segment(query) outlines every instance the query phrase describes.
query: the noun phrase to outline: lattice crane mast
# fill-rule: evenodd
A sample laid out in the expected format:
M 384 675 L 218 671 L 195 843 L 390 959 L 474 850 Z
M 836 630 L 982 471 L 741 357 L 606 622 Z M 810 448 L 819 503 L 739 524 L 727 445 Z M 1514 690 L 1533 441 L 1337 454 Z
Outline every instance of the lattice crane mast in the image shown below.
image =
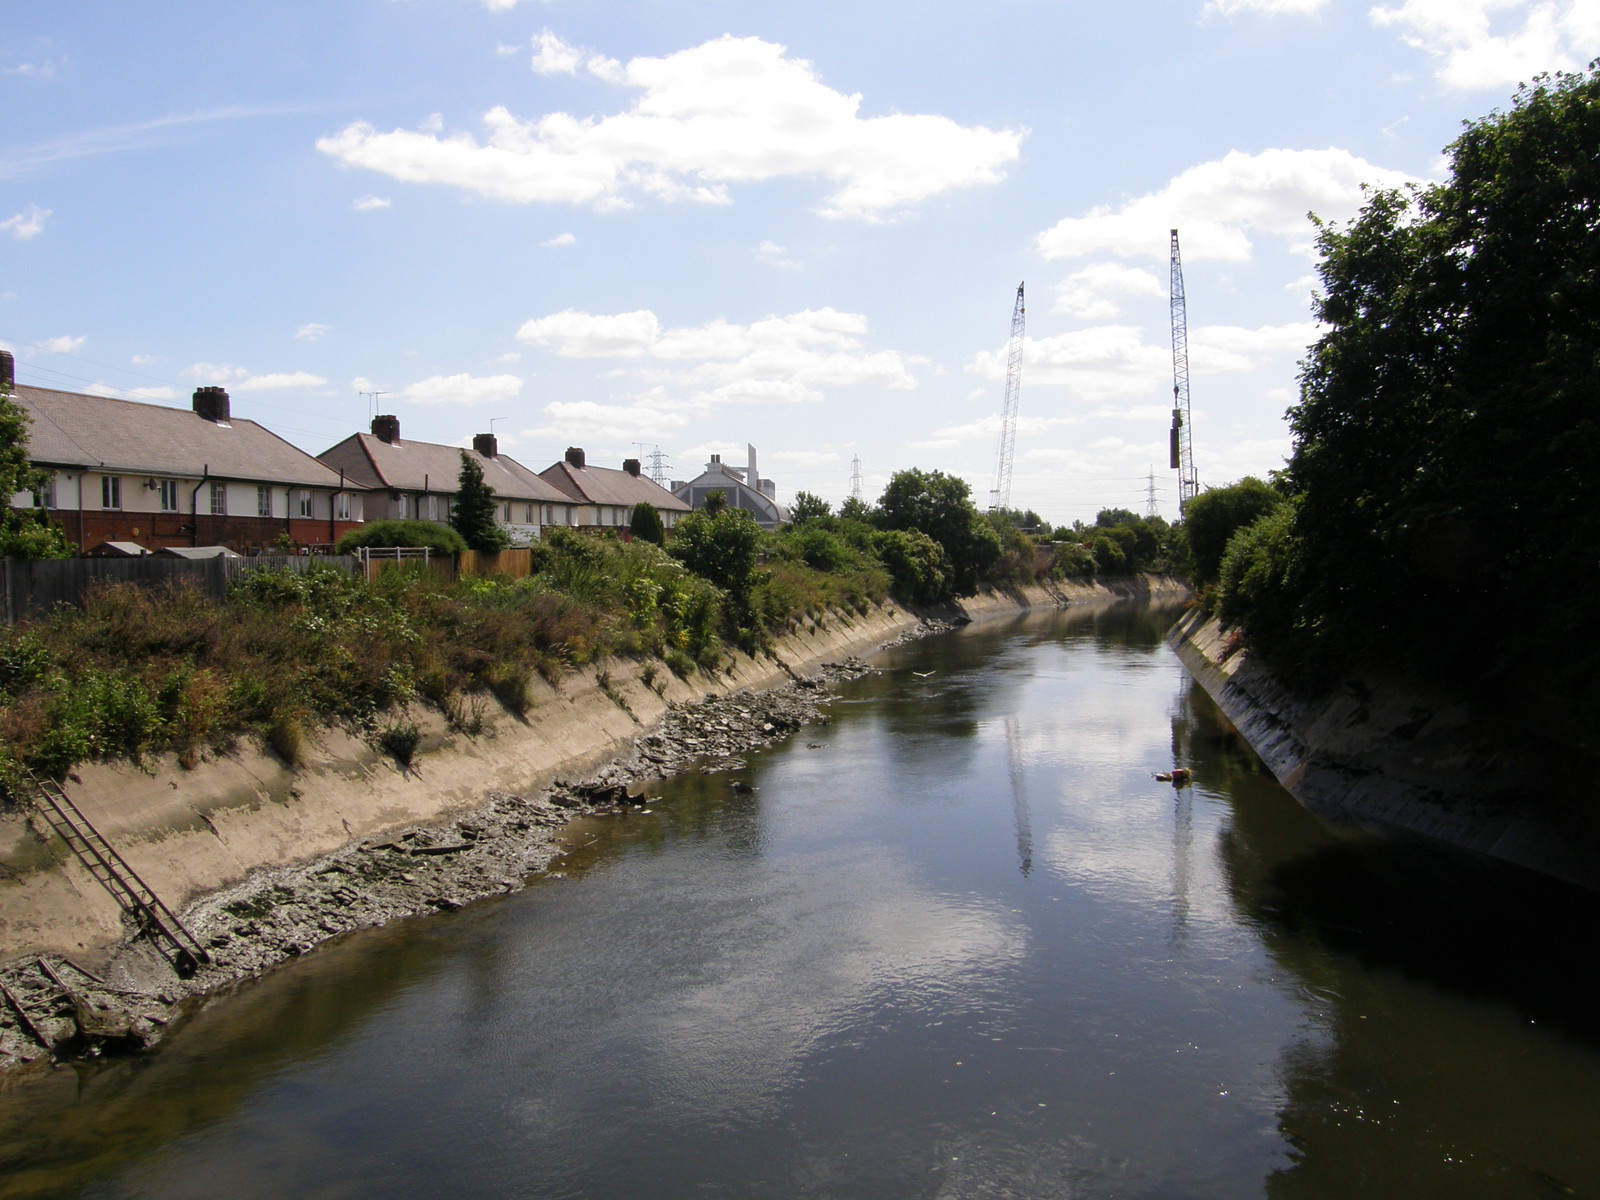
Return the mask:
M 1170 468 L 1179 471 L 1179 503 L 1180 515 L 1198 491 L 1192 444 L 1186 316 L 1186 302 L 1177 229 L 1172 229 L 1170 255 L 1170 299 L 1174 388 L 1174 403 L 1170 436 Z
M 1019 283 L 1015 300 L 1008 351 L 1007 375 L 1002 415 L 1000 444 L 997 458 L 996 483 L 991 496 L 990 511 L 1009 510 L 1017 416 L 1020 394 L 1020 381 L 1024 342 L 1025 318 L 1024 285 Z

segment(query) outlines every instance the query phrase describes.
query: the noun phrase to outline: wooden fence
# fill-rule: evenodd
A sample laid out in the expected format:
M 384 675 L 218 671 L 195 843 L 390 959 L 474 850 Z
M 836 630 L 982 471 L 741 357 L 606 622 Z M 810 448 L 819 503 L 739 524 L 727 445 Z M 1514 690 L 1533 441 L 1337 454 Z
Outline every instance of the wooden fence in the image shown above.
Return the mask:
M 3 588 L 3 619 L 9 624 L 23 618 L 48 614 L 57 604 L 81 605 L 86 594 L 93 588 L 120 582 L 156 587 L 175 580 L 188 580 L 217 600 L 225 597 L 230 582 L 248 572 L 261 569 L 278 569 L 305 572 L 314 564 L 325 564 L 351 572 L 355 561 L 349 556 L 268 556 L 190 560 L 153 555 L 130 558 L 80 558 L 53 560 L 0 559 L 0 584 Z
M 372 548 L 357 556 L 311 555 L 264 555 L 256 557 L 191 560 L 150 555 L 130 558 L 81 558 L 54 560 L 0 559 L 0 583 L 3 587 L 1 618 L 9 625 L 22 618 L 46 615 L 58 604 L 80 605 L 91 588 L 120 582 L 156 587 L 174 580 L 188 580 L 215 599 L 224 599 L 231 582 L 249 570 L 280 569 L 304 572 L 314 564 L 325 564 L 372 579 L 381 571 L 399 566 L 430 570 L 452 580 L 466 576 L 498 574 L 520 579 L 532 574 L 532 552 L 527 548 L 505 550 L 498 553 L 424 554 L 421 550 Z

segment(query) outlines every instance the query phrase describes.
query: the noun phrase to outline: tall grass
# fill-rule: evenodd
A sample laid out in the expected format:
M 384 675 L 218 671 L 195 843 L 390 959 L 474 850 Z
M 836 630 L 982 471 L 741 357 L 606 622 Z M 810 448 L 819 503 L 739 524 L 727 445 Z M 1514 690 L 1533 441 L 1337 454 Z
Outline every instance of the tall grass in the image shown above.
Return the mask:
M 568 668 L 620 655 L 659 660 L 680 676 L 723 665 L 729 634 L 756 641 L 832 609 L 865 612 L 887 595 L 888 579 L 882 568 L 853 552 L 829 574 L 806 564 L 804 554 L 777 554 L 758 572 L 750 616 L 760 628 L 730 631 L 724 594 L 652 544 L 555 531 L 536 551 L 536 573 L 519 581 L 495 576 L 449 581 L 429 571 L 389 570 L 370 582 L 329 567 L 296 573 L 260 571 L 244 576 L 221 603 L 182 583 L 152 589 L 117 583 L 90 593 L 81 609 L 61 608 L 47 618 L 0 629 L 0 787 L 22 766 L 58 777 L 83 761 L 116 759 L 140 763 L 169 752 L 187 767 L 250 738 L 294 764 L 304 760 L 320 729 L 344 728 L 387 746 L 410 704 L 430 705 L 460 729 L 477 732 L 490 705 L 524 714 L 537 676 L 556 684 Z

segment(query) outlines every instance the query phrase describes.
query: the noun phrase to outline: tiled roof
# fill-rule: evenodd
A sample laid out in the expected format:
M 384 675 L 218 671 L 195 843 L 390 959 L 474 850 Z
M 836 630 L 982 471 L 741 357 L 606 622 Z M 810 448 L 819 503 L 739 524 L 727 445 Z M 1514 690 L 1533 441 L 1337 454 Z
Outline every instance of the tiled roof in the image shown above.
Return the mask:
M 211 478 L 332 488 L 339 487 L 338 473 L 253 421 L 235 418 L 224 424 L 214 423 L 188 409 L 19 385 L 13 397 L 31 416 L 29 431 L 29 457 L 38 464 L 137 475 L 200 478 L 207 470 Z
M 474 450 L 439 444 L 402 440 L 392 444 L 372 434 L 355 434 L 318 455 L 319 459 L 336 470 L 343 469 L 347 477 L 369 488 L 453 495 L 457 489 L 463 451 L 476 459 L 483 468 L 485 481 L 498 498 L 546 503 L 572 503 L 572 498 L 558 490 L 522 464 L 503 454 L 490 458 Z
M 578 468 L 563 459 L 540 473 L 540 477 L 575 499 L 588 503 L 631 506 L 647 502 L 661 511 L 690 512 L 690 506 L 647 477 L 634 475 L 626 471 L 594 466 Z

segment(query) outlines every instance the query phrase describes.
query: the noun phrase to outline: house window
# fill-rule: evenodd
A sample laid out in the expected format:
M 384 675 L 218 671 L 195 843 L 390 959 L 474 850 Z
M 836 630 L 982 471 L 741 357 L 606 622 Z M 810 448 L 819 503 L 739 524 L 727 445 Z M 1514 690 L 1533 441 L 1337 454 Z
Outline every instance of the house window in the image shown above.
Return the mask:
M 440 520 L 439 511 L 439 497 L 430 495 L 427 499 L 427 519 L 434 521 Z
M 120 477 L 110 476 L 102 476 L 102 509 L 117 510 L 121 509 Z
M 210 514 L 215 515 L 227 515 L 227 496 L 225 483 L 213 482 L 210 486 Z
M 528 503 L 525 507 L 525 523 L 530 525 L 534 523 L 534 505 Z
M 309 518 L 313 516 L 313 493 L 308 490 L 302 490 L 298 493 L 299 515 L 303 518 Z
M 41 489 L 33 492 L 32 497 L 34 507 L 52 509 L 56 507 L 56 489 L 55 480 L 52 475 Z
M 395 514 L 398 519 L 407 519 L 408 515 L 408 496 L 403 493 L 395 494 Z
M 502 504 L 502 518 L 505 523 L 509 524 L 512 520 L 512 507 L 511 502 L 507 501 Z
M 351 510 L 350 495 L 346 493 L 339 493 L 334 499 L 335 519 L 347 521 L 351 519 Z
M 270 486 L 258 485 L 257 494 L 257 503 L 258 517 L 272 517 L 272 490 Z
M 174 480 L 160 480 L 159 485 L 160 499 L 159 497 L 160 510 L 164 512 L 176 512 L 178 508 L 178 482 Z

